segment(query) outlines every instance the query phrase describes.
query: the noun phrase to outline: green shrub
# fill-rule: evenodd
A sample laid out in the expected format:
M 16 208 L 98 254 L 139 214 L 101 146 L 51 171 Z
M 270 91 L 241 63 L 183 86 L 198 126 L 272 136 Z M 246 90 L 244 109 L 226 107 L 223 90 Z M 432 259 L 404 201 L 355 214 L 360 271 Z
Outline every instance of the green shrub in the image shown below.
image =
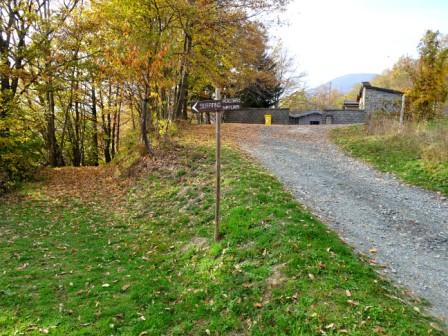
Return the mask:
M 39 151 L 42 145 L 42 141 L 37 135 L 30 131 L 15 132 L 13 131 L 4 131 L 0 136 L 0 193 L 3 193 L 13 188 L 17 183 L 29 178 L 33 175 L 40 163 L 38 159 L 42 157 Z
M 448 119 L 443 119 L 430 122 L 408 123 L 401 127 L 396 120 L 382 116 L 370 120 L 369 126 L 360 126 L 338 129 L 334 130 L 332 135 L 335 142 L 354 156 L 369 162 L 382 171 L 394 173 L 405 181 L 430 189 L 443 192 L 448 195 Z

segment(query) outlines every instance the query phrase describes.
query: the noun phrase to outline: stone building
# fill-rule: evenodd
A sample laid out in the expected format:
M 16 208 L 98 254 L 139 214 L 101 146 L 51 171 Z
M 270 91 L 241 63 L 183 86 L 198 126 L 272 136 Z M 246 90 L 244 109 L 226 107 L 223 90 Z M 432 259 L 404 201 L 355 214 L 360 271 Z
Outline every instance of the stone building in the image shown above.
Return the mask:
M 299 113 L 290 113 L 289 116 L 289 124 L 306 125 L 318 125 L 322 123 L 322 117 L 323 115 L 322 111 L 314 110 L 316 111 L 310 111 Z
M 368 114 L 378 112 L 395 113 L 399 113 L 401 108 L 402 100 L 404 93 L 402 92 L 385 88 L 376 87 L 372 86 L 369 82 L 363 82 L 359 93 L 357 99 L 359 106 L 359 110 L 365 110 Z

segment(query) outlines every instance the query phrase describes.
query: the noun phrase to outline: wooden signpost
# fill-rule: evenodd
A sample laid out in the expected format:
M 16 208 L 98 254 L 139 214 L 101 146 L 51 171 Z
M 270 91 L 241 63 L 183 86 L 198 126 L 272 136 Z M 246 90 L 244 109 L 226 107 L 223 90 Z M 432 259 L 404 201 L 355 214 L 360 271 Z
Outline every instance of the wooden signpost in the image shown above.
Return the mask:
M 195 113 L 210 112 L 215 112 L 216 146 L 216 191 L 215 222 L 215 231 L 214 235 L 215 241 L 219 241 L 221 237 L 220 228 L 220 212 L 221 190 L 221 118 L 222 120 L 221 112 L 231 110 L 235 110 L 240 109 L 240 98 L 235 98 L 225 99 L 221 100 L 220 90 L 216 90 L 216 100 L 197 101 L 192 107 L 192 111 Z

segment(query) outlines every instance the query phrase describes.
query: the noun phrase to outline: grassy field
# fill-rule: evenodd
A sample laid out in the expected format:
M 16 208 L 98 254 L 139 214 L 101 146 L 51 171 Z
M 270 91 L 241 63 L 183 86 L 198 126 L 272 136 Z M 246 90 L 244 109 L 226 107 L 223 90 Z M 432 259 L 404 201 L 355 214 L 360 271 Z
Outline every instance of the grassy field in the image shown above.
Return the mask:
M 265 335 L 443 335 L 436 324 L 421 314 L 422 304 L 393 287 L 376 274 L 372 261 L 362 261 L 333 233 L 300 206 L 278 181 L 233 149 L 225 147 L 223 155 L 223 241 L 213 243 L 213 149 L 211 145 L 185 143 L 176 150 L 176 157 L 161 164 L 147 161 L 146 173 L 138 180 L 124 181 L 95 169 L 65 169 L 48 171 L 44 181 L 28 185 L 21 192 L 1 200 L 0 206 L 0 335 Z
M 409 183 L 442 193 L 448 196 L 448 119 L 423 125 L 409 125 L 400 134 L 397 124 L 391 123 L 385 128 L 377 128 L 369 132 L 365 126 L 353 126 L 346 128 L 333 129 L 332 137 L 335 142 L 354 157 L 360 158 L 370 163 L 381 171 L 393 173 L 405 181 Z

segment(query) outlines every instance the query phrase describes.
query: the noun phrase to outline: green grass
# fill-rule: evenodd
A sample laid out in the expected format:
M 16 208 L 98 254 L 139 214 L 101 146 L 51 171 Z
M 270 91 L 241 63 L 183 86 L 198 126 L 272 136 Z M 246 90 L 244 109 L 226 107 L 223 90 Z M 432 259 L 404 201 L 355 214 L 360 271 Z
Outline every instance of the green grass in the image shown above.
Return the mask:
M 332 132 L 332 137 L 334 141 L 350 154 L 371 164 L 378 169 L 384 172 L 389 172 L 396 175 L 406 182 L 448 195 L 448 161 L 444 159 L 439 159 L 434 161 L 429 158 L 430 151 L 447 151 L 442 143 L 438 143 L 432 139 L 413 134 L 407 135 L 394 134 L 372 135 L 367 135 L 363 126 L 350 126 L 352 127 L 334 129 Z M 441 129 L 448 133 L 448 122 L 438 126 L 442 135 Z M 429 125 L 427 129 L 430 132 L 437 127 L 433 125 Z M 437 145 L 436 149 L 433 145 Z
M 380 278 L 371 266 L 362 261 L 328 229 L 301 207 L 277 180 L 232 149 L 225 147 L 223 155 L 223 240 L 217 243 L 211 240 L 213 232 L 213 148 L 187 145 L 179 163 L 172 169 L 161 169 L 134 184 L 122 205 L 108 209 L 107 200 L 95 202 L 69 198 L 53 199 L 39 193 L 39 184 L 30 186 L 21 193 L 28 194 L 27 200 L 0 203 L 0 335 L 39 335 L 47 333 L 54 335 L 275 335 L 443 335 L 415 307 L 420 305 Z M 274 272 L 278 285 L 269 286 Z M 401 303 L 403 298 L 410 301 L 410 305 Z

